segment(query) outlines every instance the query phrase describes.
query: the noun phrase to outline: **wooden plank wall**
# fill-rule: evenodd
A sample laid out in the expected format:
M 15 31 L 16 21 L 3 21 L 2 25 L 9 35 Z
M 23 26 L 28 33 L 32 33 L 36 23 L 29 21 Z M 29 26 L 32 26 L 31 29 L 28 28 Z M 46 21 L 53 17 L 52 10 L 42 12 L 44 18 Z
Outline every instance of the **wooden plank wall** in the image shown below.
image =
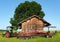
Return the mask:
M 42 21 L 37 18 L 33 18 L 29 20 L 27 20 L 27 21 L 22 23 L 22 31 L 26 32 L 30 32 L 39 31 L 43 31 L 43 23 L 44 25 L 43 21 Z

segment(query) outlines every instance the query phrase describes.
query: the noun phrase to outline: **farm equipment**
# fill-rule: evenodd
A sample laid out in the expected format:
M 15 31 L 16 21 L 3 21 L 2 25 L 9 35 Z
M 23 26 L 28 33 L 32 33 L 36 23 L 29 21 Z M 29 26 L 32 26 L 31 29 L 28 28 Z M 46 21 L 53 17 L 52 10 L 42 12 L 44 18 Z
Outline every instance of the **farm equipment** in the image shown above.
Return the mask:
M 50 31 L 46 32 L 29 32 L 17 33 L 17 35 L 18 33 L 17 38 L 22 37 L 24 37 L 26 39 L 33 38 L 35 36 L 42 36 L 48 38 L 48 37 L 52 37 L 52 33 L 51 35 Z
M 16 38 L 23 37 L 24 39 L 29 38 L 31 38 L 35 36 L 42 36 L 48 38 L 48 37 L 52 37 L 52 33 L 51 35 L 50 31 L 46 32 L 20 32 L 16 33 L 15 31 L 15 33 L 7 31 L 6 30 L 5 37 L 9 38 L 7 37 L 18 37 Z

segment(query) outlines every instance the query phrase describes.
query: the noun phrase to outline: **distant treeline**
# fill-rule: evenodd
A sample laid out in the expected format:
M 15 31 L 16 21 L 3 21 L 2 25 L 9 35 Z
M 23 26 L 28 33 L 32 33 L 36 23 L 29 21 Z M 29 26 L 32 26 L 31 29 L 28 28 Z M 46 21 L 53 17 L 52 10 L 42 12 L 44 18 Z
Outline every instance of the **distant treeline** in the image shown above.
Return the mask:
M 7 31 L 5 30 L 0 30 L 0 32 Z

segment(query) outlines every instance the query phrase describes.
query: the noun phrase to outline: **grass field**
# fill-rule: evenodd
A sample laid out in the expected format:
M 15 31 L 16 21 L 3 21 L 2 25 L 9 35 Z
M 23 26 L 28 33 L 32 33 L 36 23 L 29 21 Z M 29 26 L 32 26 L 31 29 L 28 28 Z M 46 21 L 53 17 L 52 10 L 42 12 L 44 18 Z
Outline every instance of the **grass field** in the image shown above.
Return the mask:
M 0 42 L 60 42 L 60 33 L 55 34 L 53 37 L 54 38 L 50 38 L 38 37 L 40 36 L 33 38 L 32 38 L 28 40 L 24 40 L 20 38 L 18 40 L 16 37 L 10 38 L 2 37 L 1 33 L 3 32 L 0 32 Z

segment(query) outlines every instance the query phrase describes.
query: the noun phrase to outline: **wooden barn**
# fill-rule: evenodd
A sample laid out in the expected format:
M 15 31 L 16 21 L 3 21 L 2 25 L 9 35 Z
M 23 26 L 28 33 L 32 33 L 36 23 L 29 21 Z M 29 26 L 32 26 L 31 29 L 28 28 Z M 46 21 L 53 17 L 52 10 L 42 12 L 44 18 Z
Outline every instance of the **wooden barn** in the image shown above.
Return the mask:
M 46 21 L 38 16 L 36 15 L 34 15 L 18 23 L 20 27 L 22 30 L 21 32 L 35 32 L 35 31 L 39 32 L 43 32 L 44 30 L 43 31 L 44 27 L 47 27 L 51 25 L 51 24 Z

